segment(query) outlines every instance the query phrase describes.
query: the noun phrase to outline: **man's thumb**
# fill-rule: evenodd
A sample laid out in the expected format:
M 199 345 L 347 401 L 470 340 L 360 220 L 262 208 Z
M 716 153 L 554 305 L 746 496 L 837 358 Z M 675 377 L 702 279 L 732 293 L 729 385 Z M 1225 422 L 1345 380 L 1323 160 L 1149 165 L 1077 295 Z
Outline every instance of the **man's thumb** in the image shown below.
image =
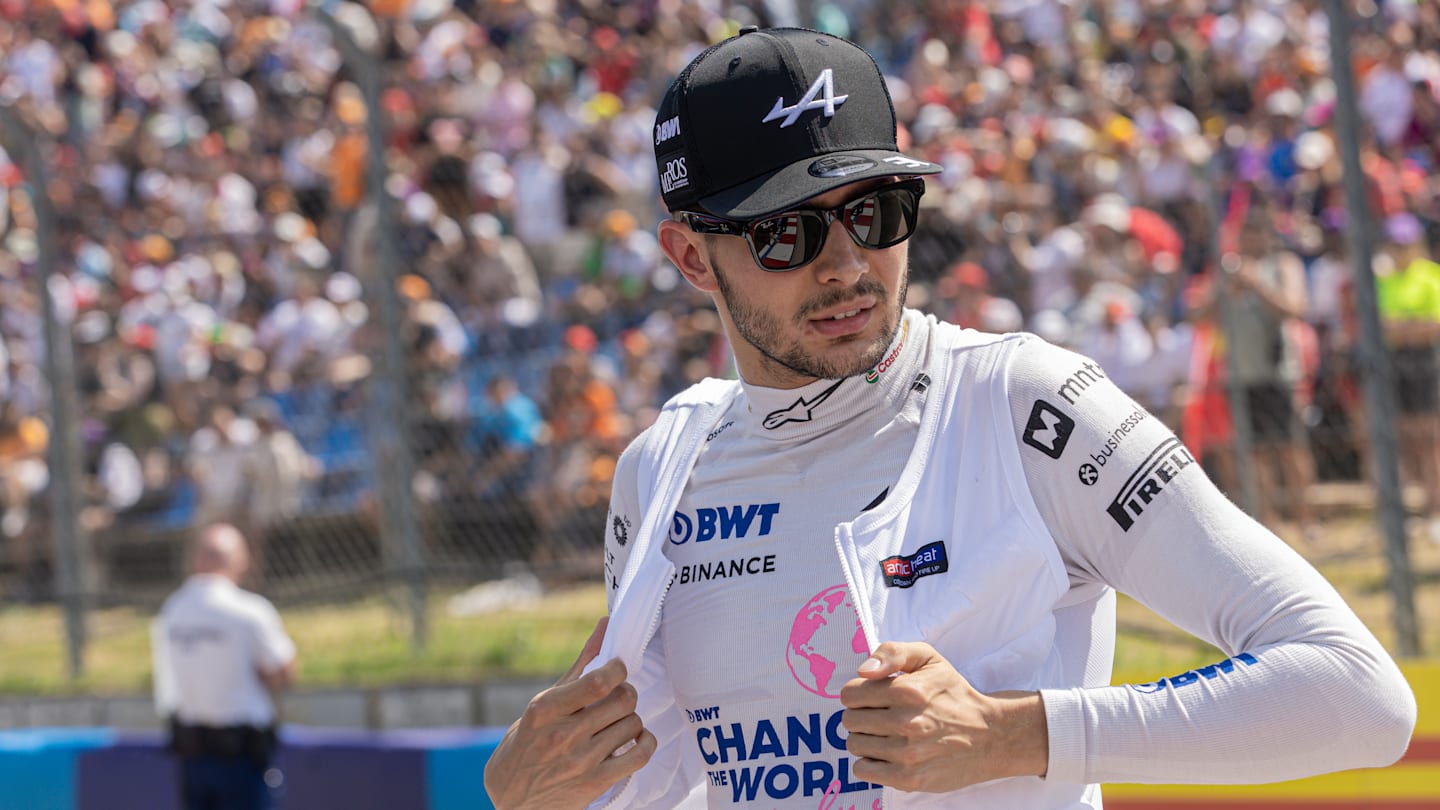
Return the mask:
M 597 622 L 578 657 L 567 672 L 556 682 L 556 686 L 577 680 L 588 664 L 597 657 L 601 648 L 606 628 L 608 624 L 608 616 L 602 616 Z
M 885 642 L 875 649 L 871 654 L 858 668 L 858 674 L 863 678 L 875 680 L 885 678 L 900 673 L 908 673 L 917 671 L 939 656 L 931 645 L 920 642 Z

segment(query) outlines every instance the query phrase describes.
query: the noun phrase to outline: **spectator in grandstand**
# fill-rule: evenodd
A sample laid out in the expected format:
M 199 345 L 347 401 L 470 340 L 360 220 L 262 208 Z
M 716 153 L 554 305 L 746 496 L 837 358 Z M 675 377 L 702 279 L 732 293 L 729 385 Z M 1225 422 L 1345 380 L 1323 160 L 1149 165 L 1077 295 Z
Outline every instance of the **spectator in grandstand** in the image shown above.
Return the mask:
M 1169 316 L 1159 310 L 1142 314 L 1141 320 L 1146 330 L 1151 349 L 1148 362 L 1136 370 L 1132 379 L 1133 396 L 1140 405 L 1158 418 L 1169 428 L 1179 434 L 1182 428 L 1180 409 L 1187 395 L 1186 386 L 1192 354 L 1192 326 L 1188 323 L 1171 324 Z
M 251 464 L 251 451 L 255 438 L 255 424 L 248 418 L 237 415 L 229 404 L 216 404 L 210 408 L 207 424 L 191 436 L 186 458 L 186 469 L 197 490 L 196 525 L 203 526 L 220 523 L 248 526 L 250 516 L 249 501 L 255 478 Z
M 32 511 L 32 501 L 40 492 L 45 483 L 46 472 L 44 459 L 49 442 L 49 429 L 38 416 L 23 415 L 13 402 L 0 401 L 0 554 L 5 568 L 14 573 L 10 592 L 18 598 L 31 598 L 42 586 L 36 566 L 40 559 L 36 545 L 39 536 Z
M 1286 330 L 1308 315 L 1308 300 L 1303 266 L 1296 254 L 1276 244 L 1270 212 L 1257 202 L 1253 205 L 1239 231 L 1238 251 L 1222 258 L 1220 271 L 1195 316 L 1205 318 L 1224 305 L 1231 312 L 1224 350 L 1235 355 L 1226 367 L 1244 391 L 1253 451 L 1251 459 L 1259 485 L 1260 520 L 1274 527 L 1280 515 L 1295 521 L 1308 540 L 1317 530 L 1308 500 L 1308 489 L 1314 479 L 1314 468 L 1299 418 L 1297 397 L 1305 372 L 1297 348 Z
M 658 405 L 666 399 L 662 392 L 664 367 L 651 339 L 642 328 L 628 329 L 620 335 L 618 340 L 621 356 L 616 385 L 618 410 L 629 417 L 632 423 L 629 432 L 638 432 L 651 424 L 658 413 Z
M 1141 375 L 1154 358 L 1155 346 L 1140 314 L 1130 310 L 1127 302 L 1118 298 L 1104 302 L 1100 325 L 1085 335 L 1084 339 L 1074 347 L 1076 351 L 1093 359 L 1102 367 L 1115 385 L 1135 399 L 1140 400 Z
M 346 334 L 345 322 L 334 302 L 323 296 L 321 283 L 307 273 L 295 278 L 292 296 L 280 299 L 262 318 L 256 327 L 255 342 L 268 358 L 267 373 L 270 387 L 281 389 L 288 387 L 296 368 L 308 357 L 318 357 L 326 361 L 333 359 L 342 347 L 341 342 Z
M 543 303 L 542 290 L 533 261 L 519 240 L 503 231 L 501 220 L 492 214 L 480 212 L 469 219 L 468 228 L 478 253 L 470 257 L 460 273 L 457 312 L 468 333 L 474 335 L 485 351 L 494 353 L 526 347 L 522 337 L 541 318 Z
M 251 530 L 251 568 L 256 573 L 252 583 L 257 584 L 269 570 L 271 537 L 275 530 L 299 515 L 306 491 L 320 476 L 322 469 L 319 461 L 306 452 L 289 428 L 283 423 L 278 407 L 269 399 L 257 399 L 245 407 L 256 428 L 254 442 L 247 453 L 246 464 L 249 482 L 245 523 Z
M 1022 323 L 1019 307 L 1009 299 L 989 294 L 989 275 L 979 264 L 972 262 L 958 262 L 935 285 L 938 298 L 932 308 L 950 322 L 963 327 L 996 333 L 1018 331 Z
M 546 422 L 547 443 L 538 476 L 537 502 L 545 506 L 537 513 L 543 529 L 555 530 L 586 510 L 604 503 L 615 461 L 630 433 L 625 415 L 618 411 L 612 368 L 597 354 L 598 340 L 592 329 L 575 324 L 565 330 L 566 349 L 560 359 L 550 367 L 541 406 Z
M 519 391 L 514 379 L 504 374 L 496 374 L 485 382 L 485 403 L 466 438 L 466 448 L 474 463 L 471 479 L 472 492 L 484 500 L 505 499 L 523 502 L 528 501 L 540 455 L 544 423 L 536 403 Z
M 1358 100 L 1359 108 L 1372 125 L 1375 136 L 1381 147 L 1399 143 L 1407 136 L 1410 127 L 1414 101 L 1413 82 L 1407 75 L 1408 50 L 1397 43 L 1390 42 L 1381 32 L 1371 32 L 1362 36 L 1373 45 L 1373 54 L 1376 60 L 1363 79 Z
M 1384 222 L 1385 243 L 1375 263 L 1377 303 L 1395 370 L 1396 398 L 1399 414 L 1399 446 L 1402 468 L 1410 480 L 1420 485 L 1425 494 L 1425 508 L 1431 537 L 1440 537 L 1440 449 L 1440 319 L 1440 264 L 1431 259 L 1418 218 L 1408 214 L 1397 214 Z
M 151 628 L 156 710 L 169 724 L 171 749 L 179 761 L 179 796 L 183 810 L 271 810 L 276 806 L 271 787 L 281 781 L 271 771 L 276 741 L 276 714 L 273 695 L 292 686 L 297 668 L 297 652 L 274 607 L 265 598 L 240 588 L 249 564 L 245 538 L 234 526 L 215 524 L 201 528 L 189 550 L 188 576 L 183 585 L 166 600 Z

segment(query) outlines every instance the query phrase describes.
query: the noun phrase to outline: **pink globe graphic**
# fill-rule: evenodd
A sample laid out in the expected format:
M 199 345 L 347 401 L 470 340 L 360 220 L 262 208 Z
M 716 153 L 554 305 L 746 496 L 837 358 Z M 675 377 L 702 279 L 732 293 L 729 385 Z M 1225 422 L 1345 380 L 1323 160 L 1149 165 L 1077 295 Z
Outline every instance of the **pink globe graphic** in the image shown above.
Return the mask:
M 841 686 L 849 679 L 860 662 L 869 652 L 858 616 L 845 585 L 841 584 L 826 589 L 810 599 L 794 618 L 786 651 L 787 662 L 796 681 L 808 691 L 826 698 L 839 699 Z M 836 673 L 843 667 L 845 671 L 837 678 Z

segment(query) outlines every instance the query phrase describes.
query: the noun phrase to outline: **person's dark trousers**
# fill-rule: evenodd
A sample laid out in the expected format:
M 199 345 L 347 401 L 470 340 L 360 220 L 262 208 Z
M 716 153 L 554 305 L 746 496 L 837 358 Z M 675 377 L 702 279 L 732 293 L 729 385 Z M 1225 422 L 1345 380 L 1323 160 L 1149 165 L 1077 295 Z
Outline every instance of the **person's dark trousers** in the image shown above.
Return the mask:
M 182 803 L 184 810 L 272 810 L 276 807 L 271 790 L 264 778 L 268 766 L 258 764 L 251 758 L 235 757 L 197 756 L 180 758 Z

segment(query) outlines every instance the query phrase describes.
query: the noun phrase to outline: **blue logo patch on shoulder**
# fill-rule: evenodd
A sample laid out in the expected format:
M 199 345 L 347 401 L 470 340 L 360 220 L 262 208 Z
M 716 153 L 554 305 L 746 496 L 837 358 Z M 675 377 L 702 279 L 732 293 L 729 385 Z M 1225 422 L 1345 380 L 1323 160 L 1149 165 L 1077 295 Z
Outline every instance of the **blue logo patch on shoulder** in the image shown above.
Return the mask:
M 934 574 L 944 573 L 948 571 L 948 560 L 943 541 L 937 541 L 924 545 L 913 554 L 888 557 L 881 561 L 883 577 L 887 586 L 892 587 L 909 588 L 920 578 Z

